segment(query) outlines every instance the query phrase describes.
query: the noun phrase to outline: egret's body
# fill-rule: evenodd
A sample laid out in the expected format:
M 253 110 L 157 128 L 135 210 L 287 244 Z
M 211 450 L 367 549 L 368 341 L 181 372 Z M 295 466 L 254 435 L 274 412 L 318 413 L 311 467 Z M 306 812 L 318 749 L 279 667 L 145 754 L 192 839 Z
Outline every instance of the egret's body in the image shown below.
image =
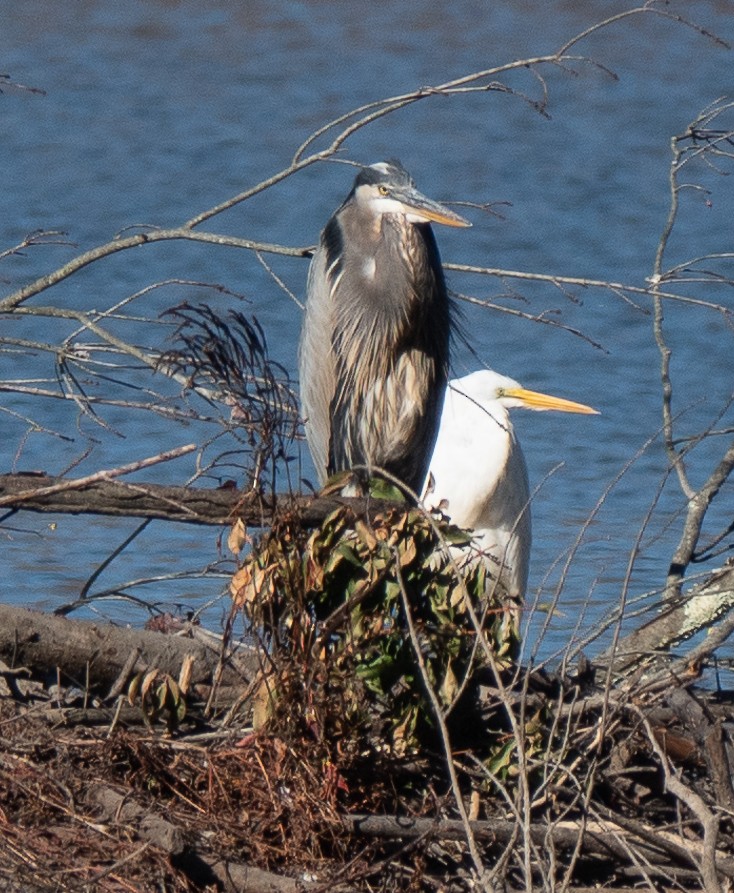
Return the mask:
M 306 311 L 300 346 L 301 401 L 308 443 L 321 485 L 330 475 L 362 465 L 372 470 L 383 468 L 416 491 L 422 485 L 435 439 L 447 378 L 451 324 L 448 298 L 439 255 L 429 220 L 453 226 L 469 226 L 465 220 L 417 191 L 408 173 L 396 162 L 384 162 L 362 169 L 350 194 L 325 227 L 309 270 Z
M 524 389 L 516 381 L 490 370 L 481 370 L 449 383 L 425 489 L 424 502 L 427 508 L 440 508 L 457 526 L 475 531 L 470 560 L 484 559 L 494 580 L 500 581 L 503 593 L 515 599 L 523 599 L 526 590 L 531 542 L 531 523 L 528 476 L 524 456 L 510 420 L 509 410 L 516 407 L 582 413 L 596 413 L 591 407 Z

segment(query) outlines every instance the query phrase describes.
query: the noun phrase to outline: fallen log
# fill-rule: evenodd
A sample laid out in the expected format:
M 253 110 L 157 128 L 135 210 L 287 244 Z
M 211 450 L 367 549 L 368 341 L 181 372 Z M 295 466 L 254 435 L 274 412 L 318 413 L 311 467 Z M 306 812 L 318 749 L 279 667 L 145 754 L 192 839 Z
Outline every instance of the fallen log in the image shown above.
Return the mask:
M 125 825 L 139 838 L 161 849 L 172 857 L 172 864 L 187 874 L 198 886 L 211 885 L 230 893 L 298 893 L 308 888 L 307 883 L 234 860 L 225 860 L 213 855 L 189 834 L 185 834 L 181 828 L 154 812 L 146 810 L 126 795 L 107 787 L 96 787 L 90 794 L 90 801 L 102 811 L 105 820 L 115 826 Z M 345 889 L 330 884 L 330 890 Z
M 607 649 L 594 659 L 594 666 L 601 668 L 611 668 L 614 673 L 625 675 L 649 666 L 675 646 L 725 617 L 734 607 L 734 567 L 728 565 L 709 575 L 705 580 L 669 605 L 664 604 L 659 615 L 619 640 L 616 645 Z
M 107 787 L 98 787 L 89 792 L 90 801 L 100 808 L 106 821 L 125 824 L 134 824 L 139 837 L 171 855 L 178 855 L 183 853 L 186 844 L 185 835 L 180 828 L 154 812 L 147 812 L 130 798 L 128 791 L 124 794 Z
M 235 487 L 206 488 L 162 485 L 151 483 L 134 483 L 111 480 L 90 482 L 53 477 L 43 474 L 23 473 L 0 475 L 0 505 L 35 512 L 69 514 L 93 514 L 124 517 L 139 517 L 202 525 L 222 526 L 240 518 L 250 527 L 269 527 L 276 514 L 290 513 L 304 529 L 317 526 L 332 512 L 342 505 L 350 505 L 358 512 L 377 512 L 395 504 L 385 500 L 362 499 L 333 496 L 282 495 L 272 499 L 265 498 L 258 492 L 239 490 Z
M 212 686 L 221 658 L 221 647 L 217 639 L 206 642 L 203 637 L 195 638 L 196 630 L 192 628 L 189 635 L 174 635 L 65 618 L 0 604 L 0 659 L 11 668 L 22 666 L 30 668 L 36 675 L 52 675 L 59 671 L 79 687 L 110 688 L 124 670 L 129 676 L 155 668 L 174 677 L 178 675 L 185 658 L 192 656 L 191 685 Z M 224 659 L 220 684 L 225 687 L 241 687 L 252 679 L 259 665 L 255 650 L 242 648 Z
M 525 829 L 529 839 L 538 847 L 545 848 L 551 842 L 560 849 L 572 850 L 579 846 L 585 855 L 600 859 L 618 859 L 621 865 L 627 863 L 632 849 L 645 858 L 648 872 L 654 869 L 673 871 L 674 860 L 683 871 L 695 869 L 701 852 L 701 844 L 698 840 L 683 841 L 671 834 L 636 823 L 625 823 L 621 817 L 609 813 L 609 819 L 603 823 L 588 821 L 561 821 L 549 823 L 537 822 Z M 354 834 L 391 839 L 413 840 L 422 837 L 447 840 L 465 840 L 466 831 L 461 820 L 351 814 L 343 817 L 343 821 Z M 486 821 L 471 821 L 470 825 L 473 837 L 487 848 L 501 850 L 524 833 L 515 821 L 493 819 Z M 734 877 L 734 860 L 724 853 L 716 852 L 716 866 L 720 873 L 730 878 Z

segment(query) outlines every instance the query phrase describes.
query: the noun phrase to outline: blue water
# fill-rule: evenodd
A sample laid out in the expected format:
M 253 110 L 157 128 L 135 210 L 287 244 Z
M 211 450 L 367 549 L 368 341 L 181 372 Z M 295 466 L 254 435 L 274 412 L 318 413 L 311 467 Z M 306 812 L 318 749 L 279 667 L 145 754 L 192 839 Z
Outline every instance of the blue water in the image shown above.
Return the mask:
M 30 2 L 1 5 L 0 60 L 13 81 L 43 89 L 45 96 L 11 88 L 0 95 L 0 252 L 38 229 L 64 231 L 58 242 L 0 259 L 3 296 L 135 224 L 175 226 L 282 169 L 312 130 L 357 106 L 521 58 L 550 52 L 590 24 L 626 7 L 616 2 L 431 3 L 265 2 L 234 3 Z M 544 84 L 524 69 L 502 79 L 513 91 L 429 97 L 354 133 L 342 156 L 367 163 L 395 155 L 411 170 L 420 188 L 439 199 L 495 203 L 500 216 L 464 208 L 473 229 L 436 231 L 446 262 L 644 284 L 668 212 L 669 140 L 719 96 L 734 96 L 733 54 L 693 29 L 651 14 L 622 21 L 590 37 L 576 49 L 599 62 L 541 68 Z M 536 494 L 530 601 L 559 603 L 539 646 L 546 658 L 595 629 L 621 601 L 659 589 L 680 533 L 684 500 L 673 476 L 659 494 L 668 466 L 660 441 L 661 391 L 649 299 L 638 296 L 635 306 L 607 290 L 568 288 L 453 272 L 448 277 L 453 290 L 559 324 L 553 326 L 462 303 L 467 345 L 457 340 L 453 362 L 456 375 L 489 364 L 533 387 L 595 405 L 601 417 L 515 414 Z M 254 312 L 267 332 L 271 352 L 295 377 L 300 309 L 248 252 L 230 248 L 172 242 L 123 252 L 89 267 L 31 301 L 31 305 L 104 310 L 159 281 L 219 283 L 243 299 L 181 283 L 146 291 L 126 306 L 127 313 L 149 318 L 185 299 Z M 175 426 L 161 418 L 112 407 L 99 410 L 107 428 L 78 417 L 70 403 L 0 391 L 0 470 L 95 471 L 213 435 L 211 426 Z M 9 517 L 0 530 L 4 570 L 0 598 L 50 609 L 75 598 L 100 562 L 136 527 L 138 522 L 26 514 Z M 124 590 L 163 606 L 203 607 L 214 626 L 228 606 L 221 594 L 231 564 L 215 530 L 154 523 L 95 580 L 91 592 L 107 591 L 145 577 L 177 576 Z M 719 417 L 732 393 L 731 326 L 721 313 L 688 304 L 668 304 L 666 313 L 679 437 L 733 425 L 731 410 Z M 353 169 L 320 163 L 208 222 L 203 229 L 292 246 L 308 246 L 350 187 Z M 686 190 L 665 266 L 707 253 L 733 251 L 733 180 L 692 165 L 685 178 L 711 191 Z M 52 357 L 40 349 L 31 355 L 0 351 L 0 381 L 33 380 L 35 386 L 58 391 Z M 57 343 L 77 328 L 66 320 L 0 318 L 1 336 Z M 681 4 L 685 16 L 734 43 L 734 20 L 728 2 Z M 688 459 L 691 481 L 699 486 L 725 449 L 726 436 L 704 442 Z M 110 330 L 155 349 L 167 335 L 163 324 L 109 323 Z M 296 296 L 303 298 L 307 263 L 273 255 L 268 261 Z M 196 470 L 192 457 L 147 472 L 147 478 L 182 483 Z M 139 623 L 140 611 L 124 601 L 96 602 L 102 616 Z M 713 534 L 730 520 L 732 485 L 725 486 L 706 529 Z M 732 307 L 731 287 L 696 284 L 685 293 Z M 130 400 L 137 395 L 90 372 L 85 387 Z M 172 396 L 176 388 L 132 370 L 127 380 Z M 538 113 L 519 93 L 540 99 L 546 87 L 548 118 Z M 529 642 L 534 643 L 547 615 L 531 616 Z M 734 275 L 732 260 L 716 262 L 718 271 Z M 203 453 L 206 462 L 224 448 L 219 441 Z M 314 477 L 304 448 L 302 475 Z M 208 577 L 181 575 L 212 566 Z M 628 575 L 631 549 L 640 551 Z

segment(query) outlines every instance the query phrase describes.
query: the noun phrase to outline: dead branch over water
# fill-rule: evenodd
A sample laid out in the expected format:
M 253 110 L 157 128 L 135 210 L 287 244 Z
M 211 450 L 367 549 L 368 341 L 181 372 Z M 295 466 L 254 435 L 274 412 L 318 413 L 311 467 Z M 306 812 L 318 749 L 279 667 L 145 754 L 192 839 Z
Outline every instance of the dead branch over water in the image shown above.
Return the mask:
M 32 512 L 102 515 L 147 518 L 201 525 L 224 526 L 239 518 L 249 527 L 270 527 L 277 516 L 291 511 L 306 529 L 317 525 L 340 506 L 349 506 L 359 513 L 383 510 L 388 503 L 384 500 L 290 494 L 268 497 L 256 492 L 238 490 L 233 484 L 215 488 L 158 485 L 153 483 L 124 483 L 110 480 L 64 479 L 41 474 L 0 474 L 0 506 Z

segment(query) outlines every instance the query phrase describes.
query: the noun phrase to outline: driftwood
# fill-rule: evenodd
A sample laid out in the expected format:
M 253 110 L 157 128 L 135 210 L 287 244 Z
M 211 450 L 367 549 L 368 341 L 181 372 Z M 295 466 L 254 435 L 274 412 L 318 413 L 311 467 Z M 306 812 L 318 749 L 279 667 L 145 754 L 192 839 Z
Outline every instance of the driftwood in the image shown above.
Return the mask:
M 687 839 L 684 844 L 678 836 L 640 823 L 626 823 L 626 828 L 611 814 L 605 823 L 585 821 L 540 822 L 531 824 L 524 832 L 517 822 L 504 820 L 476 821 L 470 823 L 471 830 L 476 840 L 482 842 L 487 850 L 500 852 L 525 832 L 536 846 L 545 847 L 551 842 L 560 849 L 570 851 L 580 845 L 583 853 L 594 858 L 605 859 L 612 855 L 623 861 L 628 857 L 631 845 L 648 860 L 648 871 L 657 866 L 665 870 L 673 859 L 689 863 L 693 870 L 696 866 L 696 850 Z M 400 817 L 395 816 L 349 815 L 343 819 L 352 832 L 367 837 L 376 837 L 397 840 L 412 840 L 424 837 L 442 840 L 463 840 L 467 833 L 461 820 Z M 734 879 L 734 860 L 719 852 L 716 865 L 719 872 Z
M 256 492 L 239 490 L 234 487 L 204 488 L 166 486 L 149 483 L 126 483 L 111 480 L 91 482 L 53 477 L 42 474 L 0 474 L 0 505 L 35 512 L 77 514 L 94 514 L 125 517 L 140 517 L 204 525 L 227 525 L 240 517 L 249 527 L 269 527 L 277 513 L 281 517 L 289 512 L 306 528 L 315 526 L 341 505 L 349 505 L 359 512 L 383 510 L 392 503 L 382 500 L 324 496 L 317 497 L 297 495 L 266 499 Z
M 180 828 L 153 812 L 147 812 L 133 801 L 127 793 L 123 794 L 106 787 L 96 787 L 89 792 L 89 800 L 102 811 L 105 820 L 135 825 L 135 831 L 140 838 L 153 844 L 171 855 L 180 855 L 185 849 L 185 837 Z
M 665 652 L 726 616 L 734 607 L 734 566 L 728 565 L 711 574 L 702 582 L 664 607 L 659 615 L 621 639 L 617 644 L 593 659 L 596 666 L 611 667 L 615 673 L 639 672 L 650 665 Z
M 177 825 L 153 811 L 147 811 L 126 794 L 101 786 L 90 791 L 89 800 L 101 812 L 104 819 L 118 827 L 126 827 L 130 833 L 170 855 L 173 863 L 199 885 L 214 884 L 227 893 L 296 893 L 303 888 L 294 879 L 272 873 L 234 860 L 226 861 L 211 855 L 199 840 L 195 841 Z
M 191 685 L 212 686 L 220 661 L 221 647 L 217 640 L 208 641 L 203 638 L 191 638 L 198 632 L 193 627 L 186 636 L 118 627 L 112 625 L 73 620 L 0 604 L 0 658 L 9 668 L 28 667 L 37 675 L 52 675 L 60 670 L 64 678 L 83 689 L 90 685 L 109 688 L 117 682 L 121 674 L 131 675 L 155 668 L 174 677 L 178 674 L 186 657 L 193 657 Z M 255 652 L 243 649 L 223 663 L 221 682 L 224 687 L 241 686 L 257 671 L 258 662 Z
M 222 885 L 224 890 L 238 892 L 293 893 L 319 884 L 300 884 L 294 879 L 235 861 L 225 862 L 212 856 L 202 844 L 183 832 L 180 827 L 153 811 L 146 810 L 129 797 L 110 788 L 99 786 L 90 791 L 89 800 L 101 811 L 105 820 L 118 826 L 127 826 L 132 834 L 171 855 L 175 864 L 200 883 L 208 877 Z M 621 859 L 627 855 L 627 847 L 632 845 L 648 859 L 648 872 L 657 865 L 664 869 L 671 857 L 694 864 L 693 853 L 678 843 L 675 835 L 647 827 L 622 828 L 612 820 L 602 828 L 598 823 L 563 822 L 552 825 L 540 823 L 529 826 L 530 836 L 535 844 L 542 847 L 551 838 L 558 847 L 571 850 L 582 840 L 583 853 L 600 858 L 608 858 L 611 852 Z M 462 821 L 445 819 L 439 820 L 390 816 L 344 815 L 342 821 L 352 834 L 403 841 L 424 838 L 462 841 L 466 835 Z M 490 851 L 500 851 L 521 832 L 515 822 L 494 820 L 470 823 L 473 834 Z M 718 871 L 728 877 L 734 876 L 734 861 L 720 854 L 717 864 Z

